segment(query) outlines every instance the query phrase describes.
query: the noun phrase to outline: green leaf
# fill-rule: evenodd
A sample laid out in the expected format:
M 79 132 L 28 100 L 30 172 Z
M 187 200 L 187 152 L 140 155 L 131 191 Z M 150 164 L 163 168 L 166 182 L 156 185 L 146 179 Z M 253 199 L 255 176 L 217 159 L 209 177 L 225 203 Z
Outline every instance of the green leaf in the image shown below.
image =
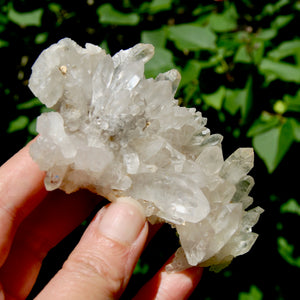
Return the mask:
M 267 168 L 269 173 L 272 173 L 276 168 L 283 158 L 293 142 L 294 136 L 293 127 L 289 119 L 285 121 L 287 122 L 278 126 L 254 136 L 253 139 L 253 146 L 256 152 L 259 156 L 264 162 Z
M 252 61 L 252 59 L 249 53 L 248 49 L 246 45 L 241 45 L 238 49 L 234 57 L 234 62 L 247 63 L 251 63 Z
M 272 15 L 278 11 L 284 6 L 290 3 L 290 1 L 288 0 L 280 0 L 278 1 L 277 1 L 273 4 L 267 4 L 264 8 L 262 12 L 262 15 Z
M 213 107 L 214 109 L 219 110 L 221 109 L 226 92 L 226 88 L 224 86 L 220 86 L 220 87 L 215 93 L 209 94 L 202 94 L 203 99 L 205 103 L 209 106 Z
M 4 14 L 0 12 L 0 24 L 7 24 L 8 22 L 9 21 L 6 13 Z
M 299 89 L 295 96 L 290 95 L 286 94 L 284 95 L 283 100 L 286 106 L 286 111 L 300 112 L 300 89 Z
M 28 126 L 28 131 L 30 134 L 35 136 L 39 134 L 38 133 L 36 130 L 36 125 L 37 119 L 34 119 Z
M 52 2 L 50 3 L 49 3 L 48 7 L 50 11 L 51 11 L 57 15 L 59 14 L 62 8 L 60 4 Z
M 201 104 L 202 101 L 200 97 L 199 98 L 199 93 L 200 89 L 199 88 L 199 84 L 192 82 L 191 82 L 184 86 L 183 91 L 183 96 L 184 94 L 183 101 L 183 106 L 188 107 L 190 102 L 194 103 L 192 105 L 192 106 L 196 106 Z
M 296 142 L 300 142 L 300 122 L 293 118 L 289 118 L 290 121 L 292 125 L 294 134 L 294 138 Z
M 241 115 L 243 123 L 245 122 L 251 109 L 252 105 L 253 97 L 252 93 L 252 89 L 253 81 L 252 76 L 249 76 L 248 81 L 247 79 L 246 85 L 240 96 L 241 98 Z
M 280 44 L 279 47 L 275 48 L 275 49 L 268 52 L 268 56 L 273 59 L 278 61 L 286 57 L 291 56 L 298 55 L 300 51 L 300 41 L 299 39 L 295 39 L 297 40 L 286 41 Z
M 173 41 L 178 49 L 183 51 L 187 50 L 194 51 L 205 49 L 210 50 L 214 50 L 216 47 L 216 35 L 208 28 L 204 28 L 191 23 L 189 24 L 182 24 L 168 27 L 168 38 Z
M 252 49 L 252 56 L 255 64 L 260 64 L 262 59 L 263 59 L 265 50 L 265 42 L 260 40 L 255 40 L 255 42 Z
M 101 24 L 120 25 L 124 25 L 133 26 L 138 24 L 140 19 L 139 15 L 135 13 L 129 13 L 127 14 L 116 10 L 111 4 L 107 3 L 98 7 L 97 12 L 97 13 L 99 17 L 99 21 Z
M 252 105 L 252 77 L 249 77 L 249 78 L 244 89 L 240 89 L 232 90 L 228 89 L 226 93 L 224 107 L 231 115 L 235 115 L 240 109 L 242 122 L 243 123 L 245 122 L 247 118 Z
M 198 16 L 215 10 L 215 5 L 206 5 L 208 4 L 202 5 L 200 4 L 197 8 L 193 10 L 192 15 L 194 16 Z
M 239 295 L 238 299 L 241 300 L 262 300 L 263 298 L 263 294 L 262 292 L 257 286 L 253 285 L 250 288 L 250 289 L 249 293 L 243 292 L 239 293 Z
M 0 48 L 7 47 L 9 46 L 9 42 L 8 42 L 4 40 L 0 39 Z
M 39 98 L 34 98 L 26 102 L 18 104 L 17 107 L 18 110 L 29 109 L 30 109 L 37 106 L 42 106 L 43 104 L 37 99 Z
M 12 133 L 16 131 L 23 130 L 27 126 L 29 122 L 29 118 L 26 116 L 19 116 L 18 118 L 10 122 L 9 126 L 7 130 L 8 133 Z
M 279 117 L 265 113 L 263 113 L 258 119 L 254 121 L 247 133 L 248 138 L 249 137 L 253 137 L 256 135 L 260 134 L 269 130 L 277 126 L 279 126 L 280 122 L 280 121 Z
M 41 25 L 42 17 L 44 10 L 41 8 L 37 9 L 30 12 L 20 12 L 16 11 L 13 7 L 12 2 L 9 6 L 8 15 L 8 19 L 18 25 L 22 27 L 29 26 L 35 26 L 40 27 Z
M 202 66 L 200 62 L 196 60 L 189 60 L 184 68 L 181 73 L 182 78 L 180 83 L 180 87 L 184 86 L 189 83 L 195 80 L 197 80 L 200 74 L 200 72 L 202 68 Z
M 221 57 L 217 54 L 212 56 L 207 60 L 203 61 L 199 61 L 199 64 L 200 62 L 202 68 L 204 69 L 205 68 L 209 68 L 217 66 L 221 64 L 222 64 L 223 58 Z
M 263 29 L 259 31 L 256 35 L 256 38 L 260 40 L 267 41 L 268 41 L 274 38 L 277 34 L 277 30 L 270 28 L 268 29 Z
M 215 13 L 211 14 L 209 21 L 209 25 L 212 30 L 216 32 L 221 32 L 219 33 L 233 31 L 237 29 L 237 19 L 238 17 L 234 4 L 231 4 L 228 8 L 223 11 L 223 13 L 217 14 Z
M 292 213 L 296 214 L 300 216 L 300 206 L 296 200 L 294 199 L 289 199 L 287 202 L 281 205 L 280 210 L 281 213 Z
M 241 106 L 241 96 L 242 90 L 238 89 L 234 90 L 228 89 L 227 88 L 226 93 L 224 105 L 224 109 L 232 115 L 235 115 L 239 110 Z
M 45 106 L 42 106 L 40 110 L 41 113 L 44 113 L 54 111 L 54 110 Z
M 141 42 L 144 43 L 149 43 L 153 45 L 157 48 L 164 48 L 166 44 L 166 33 L 164 29 L 162 27 L 161 29 L 149 31 L 142 31 L 141 36 Z
M 262 74 L 266 76 L 267 81 L 271 81 L 276 79 L 280 79 L 284 81 L 291 82 L 300 83 L 300 66 L 296 66 L 288 63 L 283 62 L 279 62 L 273 61 L 269 59 L 263 59 L 259 67 L 259 70 Z
M 294 246 L 288 243 L 288 241 L 284 238 L 282 237 L 278 237 L 277 242 L 278 247 L 278 251 L 282 258 L 291 265 L 300 268 L 300 257 L 294 258 L 293 256 L 294 250 Z
M 292 144 L 294 140 L 294 134 L 293 127 L 289 119 L 287 119 L 286 122 L 281 125 L 280 129 L 280 133 L 278 142 L 278 146 L 276 160 L 277 165 L 278 165 L 289 149 Z
M 133 274 L 142 274 L 144 275 L 145 273 L 146 275 L 149 270 L 149 265 L 145 263 L 146 264 L 142 264 L 141 259 L 139 259 L 133 272 Z
M 294 15 L 292 14 L 290 15 L 281 15 L 279 16 L 271 23 L 271 27 L 275 29 L 280 29 L 284 27 L 289 23 L 291 22 L 294 17 Z
M 175 65 L 173 61 L 173 54 L 170 50 L 162 48 L 156 48 L 154 57 L 145 65 L 145 74 L 147 78 L 151 77 L 155 77 L 160 73 L 162 73 L 174 68 L 175 68 Z
M 35 40 L 35 44 L 41 44 L 45 42 L 46 42 L 47 39 L 49 34 L 48 32 L 45 32 L 41 33 L 37 35 L 36 34 Z
M 225 15 L 217 14 L 212 14 L 210 18 L 210 27 L 213 31 L 218 32 L 227 32 L 235 30 L 237 27 L 237 23 L 235 19 L 229 18 Z
M 67 13 L 63 10 L 61 5 L 57 3 L 52 2 L 48 4 L 48 10 L 52 12 L 56 15 L 56 26 L 60 26 L 62 24 L 65 19 L 69 18 L 72 14 L 65 14 Z
M 217 42 L 218 50 L 219 51 L 223 50 L 223 55 L 226 57 L 230 57 L 234 55 L 236 51 L 237 48 L 241 45 L 242 41 L 240 41 L 238 37 L 238 33 L 236 32 L 237 33 L 224 34 L 220 35 L 220 37 Z
M 172 0 L 152 0 L 149 4 L 148 8 L 148 12 L 151 14 L 154 14 L 163 11 L 170 10 L 172 7 Z
M 105 51 L 108 55 L 110 52 L 109 47 L 107 41 L 108 40 L 103 40 L 100 44 L 99 46 L 104 50 L 105 50 Z

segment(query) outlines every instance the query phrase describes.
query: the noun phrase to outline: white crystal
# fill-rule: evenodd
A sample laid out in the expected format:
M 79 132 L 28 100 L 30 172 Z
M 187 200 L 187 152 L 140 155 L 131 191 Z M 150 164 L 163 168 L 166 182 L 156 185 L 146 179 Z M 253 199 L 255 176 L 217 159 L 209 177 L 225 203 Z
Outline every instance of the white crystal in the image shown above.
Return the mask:
M 58 188 L 70 193 L 82 188 L 86 188 L 107 198 L 112 201 L 119 197 L 132 197 L 142 205 L 150 222 L 165 221 L 177 229 L 182 247 L 177 251 L 175 259 L 168 268 L 178 270 L 197 265 L 211 266 L 217 270 L 227 265 L 235 256 L 243 254 L 249 250 L 257 237 L 251 230 L 262 212 L 260 208 L 244 211 L 253 201 L 248 195 L 254 183 L 253 178 L 247 175 L 253 165 L 253 150 L 248 148 L 240 148 L 224 161 L 221 145 L 222 136 L 217 134 L 211 135 L 209 129 L 205 127 L 206 119 L 193 108 L 179 107 L 174 96 L 180 81 L 180 74 L 175 70 L 171 70 L 152 79 L 144 78 L 144 65 L 154 55 L 154 46 L 145 44 L 139 44 L 127 50 L 122 50 L 112 57 L 99 47 L 89 44 L 82 48 L 73 41 L 65 38 L 42 52 L 33 66 L 29 86 L 33 92 L 42 102 L 55 111 L 42 114 L 38 119 L 37 130 L 40 134 L 36 142 L 31 147 L 30 152 L 33 158 L 47 174 L 44 184 L 49 191 Z
M 138 172 L 139 164 L 139 158 L 137 154 L 135 153 L 127 153 L 129 154 L 124 154 L 123 157 L 124 165 L 125 165 L 127 169 L 127 173 L 130 174 L 136 174 Z

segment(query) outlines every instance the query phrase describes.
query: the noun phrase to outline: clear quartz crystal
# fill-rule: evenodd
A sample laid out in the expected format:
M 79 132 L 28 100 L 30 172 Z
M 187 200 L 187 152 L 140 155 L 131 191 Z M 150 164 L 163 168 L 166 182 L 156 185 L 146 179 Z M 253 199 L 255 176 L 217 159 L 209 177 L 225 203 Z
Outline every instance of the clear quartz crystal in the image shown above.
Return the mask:
M 233 257 L 246 253 L 252 246 L 258 235 L 251 231 L 263 210 L 259 207 L 246 211 L 254 200 L 248 195 L 254 183 L 253 177 L 247 175 L 253 166 L 253 151 L 249 148 L 240 148 L 224 160 L 221 144 L 222 136 L 218 134 L 211 135 L 206 125 L 206 119 L 193 108 L 180 107 L 174 97 L 180 81 L 180 74 L 173 69 L 154 78 L 146 79 L 144 75 L 144 64 L 154 55 L 154 46 L 147 44 L 139 44 L 127 50 L 122 50 L 112 57 L 98 46 L 87 44 L 84 49 L 70 39 L 65 38 L 42 52 L 32 68 L 32 73 L 29 83 L 30 89 L 45 105 L 55 111 L 41 114 L 37 122 L 37 130 L 40 134 L 36 142 L 31 146 L 30 153 L 41 169 L 46 171 L 45 185 L 48 190 L 59 188 L 69 193 L 84 187 L 113 201 L 120 196 L 132 197 L 142 205 L 150 222 L 167 222 L 177 229 L 181 245 L 176 254 L 174 261 L 168 266 L 168 270 L 182 270 L 192 266 L 209 266 L 216 271 L 229 264 Z

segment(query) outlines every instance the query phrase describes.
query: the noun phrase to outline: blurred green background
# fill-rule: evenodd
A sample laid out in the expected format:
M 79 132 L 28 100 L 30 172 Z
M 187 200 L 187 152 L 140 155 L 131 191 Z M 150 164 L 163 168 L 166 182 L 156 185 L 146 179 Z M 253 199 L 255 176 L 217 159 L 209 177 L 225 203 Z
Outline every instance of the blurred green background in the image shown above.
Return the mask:
M 133 0 L 113 1 L 82 0 L 74 1 L 26 0 L 0 1 L 0 89 L 1 111 L 0 125 L 1 142 L 1 164 L 35 136 L 35 119 L 45 109 L 27 87 L 32 65 L 42 50 L 64 37 L 70 37 L 82 46 L 87 42 L 99 45 L 112 54 L 122 49 L 126 49 L 140 42 L 151 43 L 156 47 L 156 55 L 146 66 L 146 77 L 153 76 L 175 67 L 182 73 L 182 80 L 176 96 L 183 106 L 197 107 L 208 120 L 208 126 L 213 133 L 221 133 L 224 137 L 223 145 L 225 158 L 238 147 L 253 146 L 256 154 L 255 166 L 251 174 L 257 183 L 251 193 L 256 204 L 266 209 L 254 230 L 260 235 L 252 250 L 247 254 L 234 260 L 228 268 L 216 275 L 206 270 L 202 281 L 190 299 L 236 299 L 240 300 L 281 299 L 296 299 L 299 292 L 300 264 L 300 244 L 299 240 L 300 220 L 299 174 L 300 110 L 300 40 L 299 31 L 300 1 L 286 0 L 273 0 L 269 1 L 245 0 L 210 1 L 164 0 L 140 1 Z M 177 246 L 176 236 L 169 228 L 163 227 L 141 258 L 123 299 L 130 299 L 142 283 L 151 277 Z M 28 299 L 32 298 L 57 270 L 78 240 L 86 225 L 83 224 L 54 250 L 49 253 L 37 283 Z

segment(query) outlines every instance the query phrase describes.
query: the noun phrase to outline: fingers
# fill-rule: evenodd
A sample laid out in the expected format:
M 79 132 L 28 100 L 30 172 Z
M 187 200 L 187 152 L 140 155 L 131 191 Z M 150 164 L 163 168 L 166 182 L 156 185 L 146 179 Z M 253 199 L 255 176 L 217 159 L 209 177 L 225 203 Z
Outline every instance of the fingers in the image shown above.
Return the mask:
M 47 193 L 43 185 L 44 174 L 32 160 L 29 154 L 29 144 L 15 155 L 0 168 L 0 266 L 4 263 L 11 245 L 13 237 L 18 225 L 41 201 Z
M 168 273 L 165 269 L 166 265 L 170 262 L 172 258 L 171 258 L 152 279 L 143 286 L 138 293 L 134 298 L 134 300 L 167 300 L 188 299 L 196 287 L 200 280 L 203 272 L 203 268 L 195 267 L 190 268 L 186 270 L 178 272 Z
M 38 299 L 115 299 L 119 297 L 125 288 L 127 284 L 146 241 L 148 232 L 148 226 L 144 216 L 140 208 L 135 204 L 124 200 L 111 204 L 100 211 L 91 223 L 79 243 L 65 263 L 63 267 L 58 273 L 50 282 L 37 298 Z
M 25 298 L 31 289 L 39 272 L 42 260 L 48 251 L 85 219 L 96 203 L 88 197 L 80 193 L 67 196 L 61 192 L 49 193 L 44 202 L 40 203 L 47 194 L 43 184 L 44 174 L 32 160 L 28 152 L 28 145 L 0 168 L 0 266 L 3 265 L 0 272 L 0 276 L 4 289 L 13 298 Z M 100 299 L 114 299 L 120 296 L 127 284 L 135 265 L 147 239 L 148 227 L 143 215 L 136 205 L 123 201 L 118 203 L 114 203 L 99 212 L 60 272 L 54 278 L 40 295 L 38 299 L 51 299 L 55 298 L 66 299 Z M 180 298 L 184 299 L 189 295 L 201 276 L 199 269 L 191 269 L 184 272 L 169 274 L 163 269 L 137 294 L 137 299 L 144 292 L 149 295 L 153 295 L 153 298 L 145 298 L 144 294 L 142 299 L 173 299 L 165 297 L 173 290 L 177 289 L 176 299 Z M 18 231 L 11 251 L 8 255 L 16 230 L 22 221 L 22 227 Z
M 57 190 L 48 194 L 43 201 L 22 223 L 15 236 L 13 245 L 5 263 L 0 270 L 0 280 L 3 284 L 6 295 L 8 294 L 15 299 L 25 299 L 34 284 L 39 272 L 43 259 L 50 249 L 60 242 L 63 238 L 76 228 L 89 215 L 101 198 L 96 195 L 84 190 L 68 195 L 61 191 Z

